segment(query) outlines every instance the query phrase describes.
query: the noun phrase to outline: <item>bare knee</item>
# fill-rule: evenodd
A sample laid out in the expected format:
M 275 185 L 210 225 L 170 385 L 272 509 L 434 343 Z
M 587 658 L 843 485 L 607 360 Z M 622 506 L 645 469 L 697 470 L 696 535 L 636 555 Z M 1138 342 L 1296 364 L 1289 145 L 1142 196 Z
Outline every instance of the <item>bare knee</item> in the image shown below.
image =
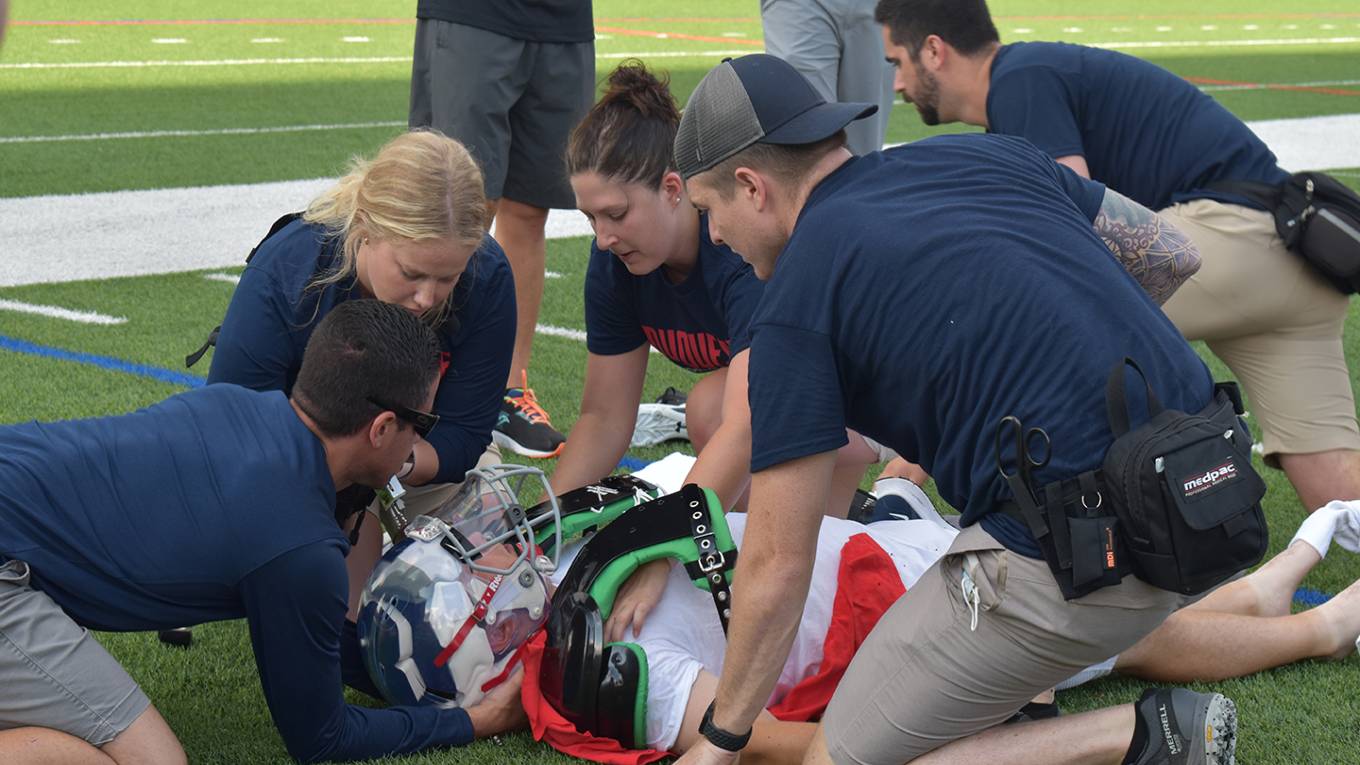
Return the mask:
M 723 369 L 711 373 L 700 380 L 691 391 L 686 402 L 685 423 L 689 437 L 697 452 L 702 450 L 717 430 L 721 423 L 723 398 L 727 370 Z
M 118 765 L 186 765 L 187 758 L 176 736 L 154 706 L 149 707 L 123 732 L 101 747 L 103 754 Z
M 1360 498 L 1360 452 L 1347 449 L 1337 449 L 1329 451 L 1279 455 L 1279 463 L 1296 490 L 1307 511 L 1312 511 L 1335 499 L 1347 500 Z

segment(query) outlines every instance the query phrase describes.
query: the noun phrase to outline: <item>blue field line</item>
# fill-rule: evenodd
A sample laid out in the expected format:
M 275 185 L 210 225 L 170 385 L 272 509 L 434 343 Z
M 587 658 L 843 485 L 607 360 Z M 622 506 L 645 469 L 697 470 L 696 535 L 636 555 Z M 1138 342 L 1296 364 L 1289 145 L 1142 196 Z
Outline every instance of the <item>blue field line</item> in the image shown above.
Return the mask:
M 36 344 L 6 336 L 0 334 L 0 350 L 5 350 L 95 366 L 107 370 L 149 378 L 161 382 L 192 388 L 200 387 L 207 383 L 205 379 L 197 376 L 147 365 L 136 364 L 112 357 L 70 351 Z M 1317 606 L 1330 599 L 1332 595 L 1309 588 L 1298 588 L 1294 595 L 1294 601 L 1306 606 Z M 634 457 L 624 456 L 619 463 L 619 467 L 634 472 L 642 469 L 651 463 Z
M 1296 590 L 1293 598 L 1296 603 L 1307 606 L 1312 607 L 1320 605 L 1330 600 L 1333 595 L 1309 588 L 1302 587 Z
M 205 379 L 194 375 L 142 364 L 136 364 L 112 357 L 93 354 L 75 352 L 53 347 L 40 345 L 6 336 L 0 334 L 0 349 L 37 356 L 90 365 L 106 370 L 139 376 L 174 385 L 192 388 L 200 387 L 207 383 Z
M 635 472 L 644 468 L 651 463 L 634 457 L 624 456 L 619 463 L 619 467 Z

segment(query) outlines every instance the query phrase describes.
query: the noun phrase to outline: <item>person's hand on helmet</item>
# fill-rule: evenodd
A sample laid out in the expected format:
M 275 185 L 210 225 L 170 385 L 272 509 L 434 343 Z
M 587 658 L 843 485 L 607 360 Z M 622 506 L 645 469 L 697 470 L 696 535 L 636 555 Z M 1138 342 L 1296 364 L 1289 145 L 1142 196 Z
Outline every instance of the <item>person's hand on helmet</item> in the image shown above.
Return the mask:
M 605 628 L 605 642 L 623 641 L 628 628 L 632 627 L 634 634 L 640 634 L 647 617 L 658 603 L 665 588 L 669 575 L 671 563 L 670 559 L 661 559 L 646 564 L 638 568 L 621 587 L 615 599 L 613 609 Z
M 522 666 L 515 669 L 511 676 L 494 688 L 476 704 L 466 710 L 473 726 L 474 736 L 479 739 L 527 727 L 528 722 L 521 700 L 520 692 L 523 679 L 523 670 Z

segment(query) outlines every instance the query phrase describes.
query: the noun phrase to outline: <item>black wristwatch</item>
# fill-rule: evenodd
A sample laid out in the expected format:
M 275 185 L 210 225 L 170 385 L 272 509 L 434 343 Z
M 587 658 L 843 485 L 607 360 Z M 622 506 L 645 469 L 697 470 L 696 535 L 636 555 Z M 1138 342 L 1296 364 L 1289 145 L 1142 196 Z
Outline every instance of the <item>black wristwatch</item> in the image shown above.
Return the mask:
M 751 738 L 752 730 L 748 729 L 744 734 L 735 734 L 717 727 L 712 720 L 716 700 L 711 702 L 703 716 L 699 728 L 699 733 L 711 743 L 724 750 L 731 752 L 737 752 L 744 748 Z

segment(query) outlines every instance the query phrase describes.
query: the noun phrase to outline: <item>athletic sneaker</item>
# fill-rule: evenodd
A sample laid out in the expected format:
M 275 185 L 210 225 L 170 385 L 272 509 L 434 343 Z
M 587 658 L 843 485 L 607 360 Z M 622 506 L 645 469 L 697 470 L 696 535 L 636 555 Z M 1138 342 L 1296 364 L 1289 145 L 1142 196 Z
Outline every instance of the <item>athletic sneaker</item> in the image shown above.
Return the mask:
M 1136 727 L 1132 743 L 1124 762 L 1130 765 L 1233 765 L 1235 758 L 1237 716 L 1234 703 L 1220 693 L 1203 694 L 1180 688 L 1147 689 L 1136 705 Z
M 668 387 L 655 403 L 640 405 L 631 442 L 632 447 L 651 446 L 675 439 L 688 439 L 685 416 L 686 395 L 672 387 Z
M 538 403 L 532 389 L 528 389 L 526 373 L 523 387 L 506 389 L 500 413 L 492 435 L 494 442 L 502 448 L 507 448 L 522 456 L 534 458 L 558 457 L 565 443 L 565 437 L 553 428 L 547 414 Z

